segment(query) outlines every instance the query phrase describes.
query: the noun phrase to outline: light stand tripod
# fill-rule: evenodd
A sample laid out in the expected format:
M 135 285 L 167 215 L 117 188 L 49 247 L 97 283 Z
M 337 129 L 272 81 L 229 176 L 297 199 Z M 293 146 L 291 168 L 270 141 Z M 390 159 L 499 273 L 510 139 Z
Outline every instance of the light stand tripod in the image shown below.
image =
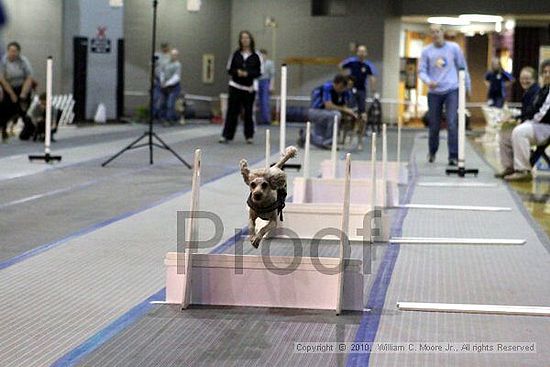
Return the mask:
M 149 147 L 150 157 L 150 164 L 153 164 L 153 146 L 170 151 L 172 154 L 188 168 L 190 169 L 193 167 L 181 157 L 168 145 L 153 131 L 154 90 L 156 58 L 155 56 L 156 42 L 157 16 L 157 12 L 158 0 L 153 0 L 153 16 L 152 39 L 151 67 L 150 76 L 150 96 L 149 107 L 150 111 L 149 116 L 149 129 L 143 133 L 143 135 L 137 139 L 103 163 L 102 162 L 102 167 L 104 167 L 109 163 L 127 151 L 147 146 Z M 147 139 L 147 142 L 138 144 L 142 139 Z M 159 142 L 153 142 L 153 138 Z

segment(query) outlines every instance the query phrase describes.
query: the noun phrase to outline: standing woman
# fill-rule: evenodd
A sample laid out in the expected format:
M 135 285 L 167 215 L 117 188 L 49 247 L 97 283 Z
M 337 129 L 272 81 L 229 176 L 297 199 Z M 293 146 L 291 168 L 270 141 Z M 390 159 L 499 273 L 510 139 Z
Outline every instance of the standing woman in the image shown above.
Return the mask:
M 6 125 L 13 117 L 22 117 L 26 125 L 28 125 L 28 118 L 25 113 L 30 104 L 30 98 L 33 81 L 32 75 L 33 73 L 32 68 L 27 58 L 21 54 L 21 46 L 16 42 L 11 42 L 7 48 L 7 53 L 2 58 L 0 62 L 0 84 L 3 90 L 3 98 L 0 104 L 0 126 L 2 129 L 2 140 L 7 139 Z M 19 136 L 23 139 L 28 139 L 31 135 L 29 134 Z
M 224 143 L 233 140 L 237 126 L 239 113 L 244 109 L 244 133 L 247 144 L 253 144 L 254 126 L 252 116 L 255 93 L 253 84 L 254 80 L 261 75 L 261 61 L 259 56 L 255 51 L 255 46 L 253 36 L 247 31 L 241 31 L 239 34 L 239 47 L 228 60 L 227 69 L 230 76 L 228 106 L 223 132 L 219 142 Z

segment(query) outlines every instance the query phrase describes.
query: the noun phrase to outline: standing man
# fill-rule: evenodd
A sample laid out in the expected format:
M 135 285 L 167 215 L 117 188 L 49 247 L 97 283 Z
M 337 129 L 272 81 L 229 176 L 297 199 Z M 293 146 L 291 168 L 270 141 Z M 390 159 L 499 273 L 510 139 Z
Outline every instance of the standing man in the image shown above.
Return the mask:
M 165 64 L 162 72 L 161 85 L 160 117 L 169 124 L 174 123 L 177 119 L 177 115 L 175 109 L 176 100 L 181 92 L 181 64 L 179 60 L 179 53 L 177 49 L 172 49 L 170 53 L 170 58 L 169 63 Z
M 162 81 L 164 77 L 164 70 L 165 66 L 169 63 L 171 59 L 170 51 L 170 45 L 165 42 L 161 43 L 160 52 L 155 52 L 155 76 L 153 92 L 153 116 L 155 120 L 160 118 L 162 98 Z
M 269 59 L 267 50 L 261 48 L 260 55 L 263 59 L 263 69 L 261 77 L 258 80 L 258 100 L 260 116 L 259 124 L 266 125 L 271 125 L 270 92 L 274 90 L 275 70 L 273 61 Z
M 354 87 L 356 90 L 355 96 L 359 114 L 362 114 L 366 112 L 365 101 L 367 96 L 368 86 L 370 85 L 371 92 L 376 91 L 376 77 L 378 73 L 374 65 L 366 59 L 367 55 L 367 47 L 363 44 L 359 44 L 356 49 L 356 56 L 350 57 L 340 63 L 339 67 L 344 70 L 348 70 L 354 81 Z
M 464 69 L 466 73 L 466 90 L 470 92 L 470 78 L 464 56 L 458 44 L 444 40 L 444 28 L 440 25 L 431 25 L 431 34 L 433 43 L 422 50 L 419 68 L 419 75 L 421 79 L 429 88 L 428 96 L 429 120 L 429 145 L 428 162 L 434 163 L 439 144 L 439 135 L 442 110 L 445 105 L 446 118 L 448 126 L 448 164 L 455 167 L 458 163 L 458 128 L 457 124 L 458 94 L 458 71 Z
M 501 108 L 503 107 L 505 100 L 506 92 L 506 88 L 510 86 L 514 80 L 513 76 L 504 70 L 498 58 L 493 58 L 491 64 L 491 70 L 486 73 L 485 78 L 485 83 L 488 89 L 488 105 L 492 107 Z

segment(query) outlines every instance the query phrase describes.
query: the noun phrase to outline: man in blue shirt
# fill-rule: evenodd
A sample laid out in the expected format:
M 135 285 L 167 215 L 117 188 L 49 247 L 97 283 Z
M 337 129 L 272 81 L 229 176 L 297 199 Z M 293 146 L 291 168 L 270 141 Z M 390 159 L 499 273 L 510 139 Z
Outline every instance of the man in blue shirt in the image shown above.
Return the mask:
M 431 25 L 431 34 L 433 43 L 422 50 L 419 68 L 419 75 L 421 79 L 429 88 L 428 98 L 429 118 L 429 148 L 428 159 L 430 163 L 434 162 L 439 145 L 439 135 L 442 109 L 445 105 L 446 117 L 448 128 L 448 137 L 449 165 L 456 166 L 458 162 L 458 131 L 457 120 L 458 98 L 458 71 L 463 68 L 466 72 L 466 89 L 470 92 L 470 80 L 465 59 L 458 44 L 444 40 L 444 29 L 439 25 Z
M 378 73 L 374 65 L 366 59 L 367 55 L 367 47 L 361 44 L 357 46 L 356 52 L 356 56 L 350 57 L 341 62 L 339 66 L 342 69 L 348 70 L 350 75 L 354 78 L 354 84 L 357 107 L 360 114 L 366 112 L 365 101 L 367 95 L 368 85 L 370 84 L 371 91 L 375 91 L 376 87 L 376 76 Z
M 333 126 L 335 115 L 340 122 L 342 117 L 357 118 L 356 114 L 347 106 L 350 96 L 348 89 L 348 79 L 343 75 L 339 74 L 334 77 L 333 81 L 329 81 L 318 87 L 313 90 L 311 98 L 311 105 L 308 113 L 308 117 L 313 126 L 313 130 L 311 134 L 311 143 L 314 145 L 324 149 L 330 149 L 332 141 L 333 131 Z
M 500 59 L 494 58 L 491 64 L 491 70 L 485 74 L 485 83 L 488 88 L 488 104 L 493 107 L 502 108 L 504 104 L 505 98 L 506 88 L 512 83 L 514 79 L 512 75 L 503 70 L 503 69 L 499 60 Z

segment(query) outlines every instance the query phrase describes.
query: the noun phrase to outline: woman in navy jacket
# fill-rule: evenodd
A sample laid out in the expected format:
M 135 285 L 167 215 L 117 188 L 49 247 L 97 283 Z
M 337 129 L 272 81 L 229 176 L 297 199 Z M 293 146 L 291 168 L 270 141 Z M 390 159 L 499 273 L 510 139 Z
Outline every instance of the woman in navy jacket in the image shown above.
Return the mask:
M 229 84 L 229 95 L 227 112 L 223 132 L 219 142 L 224 143 L 233 140 L 237 126 L 239 113 L 244 109 L 244 133 L 246 142 L 250 144 L 253 142 L 254 128 L 254 123 L 252 118 L 253 104 L 255 96 L 254 85 L 254 79 L 258 78 L 261 74 L 261 60 L 259 56 L 255 51 L 255 46 L 253 36 L 247 31 L 241 31 L 239 35 L 239 49 L 235 51 L 229 59 L 227 67 L 228 72 L 231 77 Z

